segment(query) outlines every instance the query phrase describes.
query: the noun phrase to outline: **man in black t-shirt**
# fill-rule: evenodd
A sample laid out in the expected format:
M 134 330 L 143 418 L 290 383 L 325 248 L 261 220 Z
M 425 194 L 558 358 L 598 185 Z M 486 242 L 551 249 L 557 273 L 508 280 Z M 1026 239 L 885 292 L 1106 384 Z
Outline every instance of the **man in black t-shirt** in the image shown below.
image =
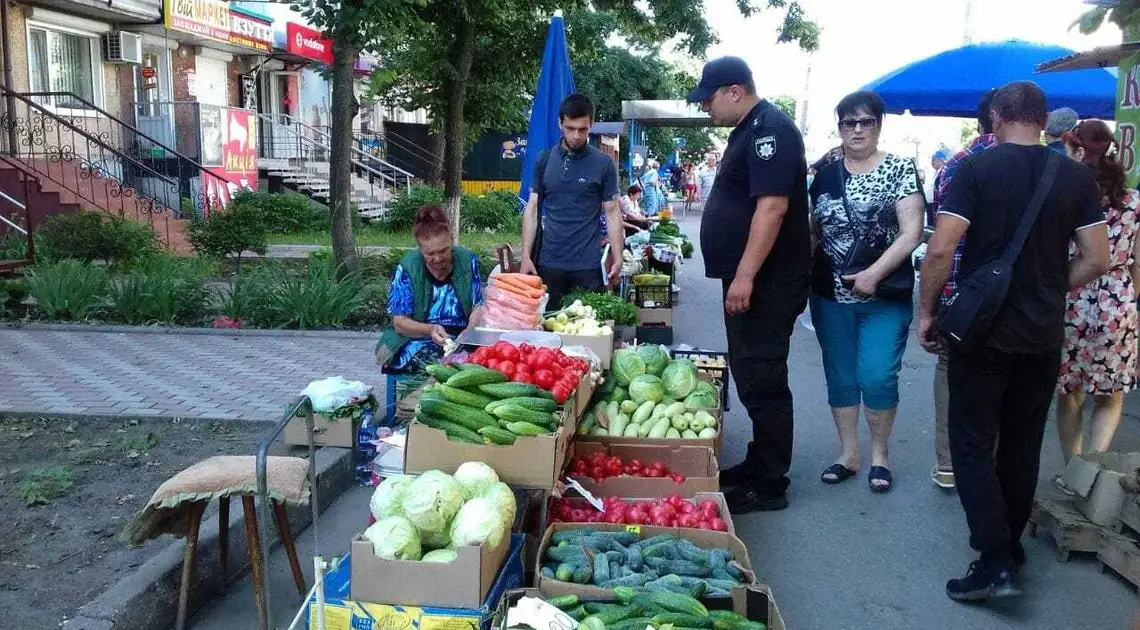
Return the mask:
M 716 125 L 734 126 L 703 212 L 700 240 L 707 276 L 722 281 L 730 369 L 740 398 L 753 423 L 753 437 L 744 462 L 721 472 L 721 485 L 731 487 L 725 497 L 732 513 L 782 509 L 787 506 L 786 493 L 793 441 L 792 397 L 788 384 L 787 358 L 795 321 L 806 305 L 811 258 L 806 183 L 806 162 L 801 134 L 787 115 L 757 95 L 748 64 L 737 57 L 725 57 L 707 63 L 699 85 L 688 95 L 689 102 L 699 102 Z
M 1020 539 L 1028 520 L 1039 471 L 1040 452 L 1047 414 L 1059 372 L 1066 292 L 1095 278 L 1108 267 L 1108 239 L 1098 190 L 1091 169 L 1062 157 L 1055 180 L 1013 268 L 1010 290 L 984 341 L 971 350 L 950 347 L 948 368 L 950 449 L 959 496 L 966 513 L 971 546 L 981 554 L 964 578 L 948 581 L 946 591 L 952 599 L 974 601 L 1022 594 L 1014 581 L 1015 568 L 1026 560 Z M 924 347 L 933 352 L 941 347 L 933 332 L 933 320 L 958 241 L 966 237 L 959 270 L 960 279 L 1004 254 L 1033 196 L 1052 151 L 1039 143 L 1046 117 L 1045 94 L 1032 82 L 1016 82 L 999 89 L 992 102 L 992 117 L 999 144 L 962 162 L 939 209 L 939 215 L 923 266 L 918 336 Z M 1081 254 L 1069 260 L 1069 241 L 1076 241 Z

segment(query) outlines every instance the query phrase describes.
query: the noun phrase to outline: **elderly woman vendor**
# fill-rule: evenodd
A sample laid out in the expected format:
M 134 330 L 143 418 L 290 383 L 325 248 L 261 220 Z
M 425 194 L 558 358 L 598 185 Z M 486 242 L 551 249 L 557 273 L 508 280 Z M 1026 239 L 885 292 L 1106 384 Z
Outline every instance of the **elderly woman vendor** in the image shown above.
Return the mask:
M 450 225 L 442 209 L 437 206 L 423 206 L 416 214 L 413 231 L 419 247 L 406 253 L 394 271 L 388 304 L 393 326 L 384 332 L 377 347 L 377 361 L 397 371 L 417 372 L 441 358 L 447 343 L 478 319 L 484 300 L 477 255 L 454 244 Z

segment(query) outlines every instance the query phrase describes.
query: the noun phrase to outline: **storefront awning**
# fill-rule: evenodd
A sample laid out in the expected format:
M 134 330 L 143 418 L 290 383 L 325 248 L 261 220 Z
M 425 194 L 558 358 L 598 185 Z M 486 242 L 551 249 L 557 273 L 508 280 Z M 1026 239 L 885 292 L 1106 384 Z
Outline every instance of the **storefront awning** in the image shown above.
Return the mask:
M 1038 73 L 1056 72 L 1078 70 L 1102 68 L 1115 68 L 1121 60 L 1132 55 L 1140 50 L 1140 42 L 1133 42 L 1115 46 L 1099 47 L 1091 51 L 1077 53 L 1039 64 L 1036 68 Z

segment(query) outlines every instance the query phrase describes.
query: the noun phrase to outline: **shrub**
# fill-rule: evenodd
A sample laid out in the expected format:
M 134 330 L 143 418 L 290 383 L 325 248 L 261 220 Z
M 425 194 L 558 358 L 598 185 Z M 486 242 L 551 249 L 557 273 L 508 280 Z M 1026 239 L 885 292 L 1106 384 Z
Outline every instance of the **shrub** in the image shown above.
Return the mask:
M 344 323 L 345 326 L 356 328 L 381 328 L 387 325 L 389 319 L 387 311 L 390 281 L 378 281 L 365 284 L 359 292 L 360 305 L 352 311 Z
M 111 303 L 118 318 L 127 324 L 142 325 L 155 323 L 182 324 L 200 322 L 210 306 L 210 289 L 199 266 L 194 259 L 181 259 L 170 256 L 155 256 L 139 266 L 136 271 L 120 278 L 112 284 L 110 293 Z
M 0 237 L 0 260 L 17 260 L 24 259 L 27 254 L 27 241 L 25 236 L 18 234 L 11 234 Z
M 519 206 L 517 197 L 508 191 L 494 191 L 485 195 L 477 196 L 465 196 L 462 201 L 460 213 L 460 221 L 463 231 L 474 232 L 499 232 L 504 230 L 514 218 L 519 216 Z
M 37 230 L 38 245 L 42 242 L 43 254 L 50 260 L 74 259 L 88 262 L 99 260 L 112 264 L 128 262 L 141 256 L 148 255 L 158 250 L 158 239 L 153 227 L 149 224 L 135 221 L 121 217 L 112 217 L 97 212 L 81 211 L 54 215 L 45 220 Z
M 218 312 L 236 322 L 255 327 L 276 327 L 276 321 L 271 310 L 272 306 L 275 279 L 286 272 L 278 265 L 259 265 L 250 272 L 235 277 L 227 288 L 218 292 L 217 301 Z
M 200 254 L 217 258 L 224 258 L 233 254 L 237 259 L 237 267 L 240 274 L 241 255 L 248 250 L 261 255 L 265 254 L 268 242 L 264 219 L 260 210 L 254 204 L 232 204 L 224 210 L 216 211 L 209 214 L 208 218 L 198 218 L 190 222 L 188 233 L 191 243 Z
M 29 292 L 36 301 L 39 311 L 51 320 L 78 321 L 86 320 L 106 305 L 109 289 L 109 276 L 105 268 L 73 260 L 66 260 L 55 263 L 38 264 L 27 272 Z
M 268 312 L 274 320 L 275 327 L 310 329 L 342 326 L 362 303 L 360 294 L 361 286 L 358 275 L 351 274 L 337 281 L 334 271 L 325 266 L 313 264 L 305 274 L 281 274 L 273 285 Z
M 438 188 L 423 186 L 413 186 L 410 190 L 399 195 L 389 202 L 385 213 L 378 223 L 382 229 L 391 232 L 408 232 L 412 229 L 416 213 L 421 206 L 428 205 L 441 205 L 443 201 L 443 191 Z
M 261 214 L 265 229 L 270 233 L 294 233 L 310 231 L 327 231 L 331 226 L 331 218 L 327 210 L 301 195 L 287 193 L 281 194 L 261 192 L 243 191 L 235 195 L 225 210 L 232 211 L 235 207 L 247 206 Z

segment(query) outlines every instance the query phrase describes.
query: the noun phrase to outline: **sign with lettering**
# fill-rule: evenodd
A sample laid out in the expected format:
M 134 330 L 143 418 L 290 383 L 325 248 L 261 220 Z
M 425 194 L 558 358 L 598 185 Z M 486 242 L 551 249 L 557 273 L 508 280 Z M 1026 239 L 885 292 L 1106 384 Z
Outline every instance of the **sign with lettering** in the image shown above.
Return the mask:
M 169 29 L 188 33 L 223 42 L 228 42 L 231 28 L 230 9 L 229 2 L 221 0 L 165 0 L 165 26 Z
M 219 114 L 220 129 L 215 130 L 220 135 L 221 161 L 220 167 L 208 167 L 202 179 L 203 193 L 207 200 L 210 208 L 225 207 L 235 194 L 242 190 L 257 190 L 258 184 L 257 161 L 257 141 L 256 118 L 254 111 L 236 108 L 215 108 L 203 106 L 202 110 L 216 110 Z M 203 133 L 205 134 L 206 121 L 203 120 Z
M 272 22 L 259 16 L 244 12 L 234 7 L 230 14 L 230 32 L 227 40 L 234 45 L 255 49 L 261 52 L 268 53 L 272 51 L 273 41 L 273 35 Z
M 326 38 L 318 31 L 296 23 L 288 22 L 286 26 L 286 50 L 290 53 L 326 64 L 331 64 L 333 60 L 332 42 Z
M 1137 131 L 1140 126 L 1140 52 L 1121 60 L 1118 75 L 1116 116 L 1119 153 L 1118 159 L 1126 174 L 1128 187 L 1135 188 L 1140 182 L 1140 166 L 1137 159 Z

